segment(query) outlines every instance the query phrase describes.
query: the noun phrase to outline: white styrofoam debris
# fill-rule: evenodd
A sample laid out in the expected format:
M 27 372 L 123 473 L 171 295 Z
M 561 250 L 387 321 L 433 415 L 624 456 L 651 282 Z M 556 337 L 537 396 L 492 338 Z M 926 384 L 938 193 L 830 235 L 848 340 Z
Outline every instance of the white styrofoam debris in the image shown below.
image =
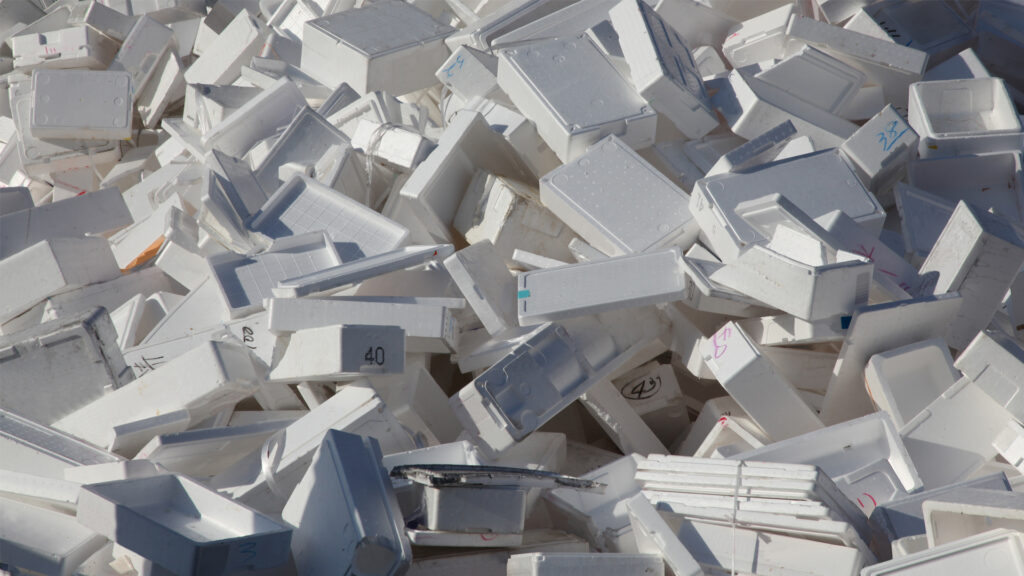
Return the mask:
M 1019 110 L 1024 103 L 1024 9 L 1010 1 L 808 0 L 0 0 L 0 572 L 15 574 L 418 574 L 815 574 L 819 575 L 1021 573 L 1022 505 L 1012 490 L 1024 482 L 1024 152 Z

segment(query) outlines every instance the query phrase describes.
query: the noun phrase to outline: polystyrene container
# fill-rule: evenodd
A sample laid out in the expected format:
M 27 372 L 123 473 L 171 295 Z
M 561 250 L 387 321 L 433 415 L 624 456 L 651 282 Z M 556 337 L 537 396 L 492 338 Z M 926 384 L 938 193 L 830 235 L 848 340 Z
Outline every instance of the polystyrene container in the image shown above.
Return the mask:
M 1006 528 L 1018 531 L 1024 531 L 1024 494 L 1011 491 L 998 491 L 978 489 L 966 489 L 948 493 L 925 501 L 922 505 L 929 547 L 933 547 L 952 542 L 997 528 Z
M 982 571 L 987 574 L 1014 575 L 1024 574 L 1024 534 L 1015 530 L 997 529 L 888 561 L 864 568 L 860 576 L 954 576 Z
M 664 574 L 664 563 L 660 556 L 651 554 L 547 553 L 537 553 L 515 554 L 510 557 L 507 566 L 507 576 L 619 576 L 625 574 L 640 576 L 660 576 Z
M 225 574 L 233 571 L 276 568 L 287 562 L 292 529 L 224 496 L 187 477 L 174 475 L 159 475 L 149 477 L 100 483 L 83 486 L 78 503 L 77 519 L 83 524 L 176 574 L 190 575 Z
M 645 251 L 671 244 L 679 244 L 685 249 L 695 241 L 699 229 L 689 210 L 690 196 L 651 166 L 618 137 L 611 135 L 595 144 L 574 162 L 567 163 L 542 177 L 539 184 L 541 201 L 586 241 L 608 255 L 619 255 Z M 636 202 L 619 203 L 621 190 L 635 186 L 643 192 Z
M 909 123 L 920 134 L 919 153 L 922 158 L 1017 150 L 1021 147 L 1021 123 L 1003 80 L 999 78 L 972 78 L 972 79 L 920 82 L 910 86 Z
M 941 339 L 933 339 L 897 348 L 872 356 L 865 369 L 865 382 L 874 403 L 889 414 L 897 428 L 902 428 L 904 424 L 915 416 L 959 379 L 959 372 L 955 369 L 945 341 Z

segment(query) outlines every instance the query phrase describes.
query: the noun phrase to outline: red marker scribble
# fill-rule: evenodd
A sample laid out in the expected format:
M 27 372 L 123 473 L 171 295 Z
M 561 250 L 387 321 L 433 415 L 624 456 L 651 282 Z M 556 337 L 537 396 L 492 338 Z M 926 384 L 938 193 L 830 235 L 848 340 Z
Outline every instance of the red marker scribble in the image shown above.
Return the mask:
M 727 351 L 727 345 L 724 341 L 731 336 L 731 329 L 727 326 L 726 326 L 712 337 L 712 343 L 714 347 L 714 353 L 713 358 L 716 359 L 720 358 Z
M 728 417 L 727 416 L 723 416 L 719 418 L 718 422 L 724 426 L 727 422 L 728 421 Z
M 491 541 L 497 538 L 497 535 L 492 536 L 488 537 L 488 535 L 484 534 L 480 534 L 481 539 L 484 541 Z

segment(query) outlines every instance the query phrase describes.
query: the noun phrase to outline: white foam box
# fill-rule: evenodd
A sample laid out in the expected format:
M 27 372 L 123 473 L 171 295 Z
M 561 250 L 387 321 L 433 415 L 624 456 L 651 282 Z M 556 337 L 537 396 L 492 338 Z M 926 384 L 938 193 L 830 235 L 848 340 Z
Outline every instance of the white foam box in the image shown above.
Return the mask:
M 445 576 L 451 574 L 473 574 L 481 576 L 506 576 L 506 567 L 508 559 L 512 554 L 532 552 L 570 552 L 585 553 L 590 549 L 586 541 L 576 536 L 559 530 L 546 529 L 524 530 L 521 545 L 515 548 L 481 549 L 461 551 L 457 554 L 444 554 L 437 556 L 419 557 L 412 562 L 410 573 L 422 576 Z
M 384 2 L 349 10 L 305 22 L 302 39 L 302 69 L 328 87 L 335 87 L 345 82 L 362 95 L 380 89 L 399 96 L 431 85 L 436 81 L 433 72 L 450 55 L 444 40 L 455 29 L 439 22 L 411 4 L 394 0 Z
M 865 74 L 811 46 L 805 46 L 800 50 L 767 69 L 757 73 L 756 77 L 830 113 L 839 115 L 855 97 L 865 80 Z
M 639 0 L 623 0 L 608 12 L 609 18 L 618 35 L 623 56 L 628 64 L 633 85 L 655 110 L 669 118 L 677 128 L 689 138 L 700 138 L 718 126 L 718 119 L 710 107 L 709 99 L 686 41 L 659 16 L 653 7 Z
M 200 479 L 212 477 L 226 469 L 251 452 L 259 448 L 268 437 L 290 424 L 294 420 L 276 420 L 252 424 L 200 429 L 157 436 L 145 445 L 134 458 L 133 462 L 152 462 L 174 473 L 183 474 Z
M 116 344 L 116 333 L 108 315 L 103 309 L 95 309 L 83 313 L 53 321 L 0 338 L 0 362 L 4 375 L 0 389 L 0 407 L 47 425 L 132 380 L 132 376 Z
M 133 99 L 137 99 L 147 86 L 164 55 L 174 49 L 174 31 L 146 15 L 137 20 L 126 38 L 122 39 L 122 44 L 109 70 L 130 72 L 133 91 Z
M 394 250 L 402 244 L 410 233 L 406 228 L 360 203 L 310 178 L 303 176 L 295 176 L 275 191 L 248 225 L 250 229 L 275 239 L 303 233 L 324 230 L 336 244 L 342 262 L 348 262 L 366 256 L 372 256 Z
M 483 114 L 488 123 L 506 139 L 515 149 L 534 177 L 538 177 L 557 167 L 560 163 L 556 155 L 543 141 L 540 137 L 535 123 L 512 108 L 510 103 L 503 105 L 493 100 L 474 97 L 464 107 L 475 109 Z
M 1024 38 L 1020 36 L 1021 23 L 1024 16 L 1018 7 L 997 5 L 991 6 L 984 5 L 979 7 L 976 23 L 976 28 L 978 41 L 976 46 L 979 57 L 984 58 L 987 68 L 995 75 L 1006 79 L 1019 87 L 1022 76 L 1020 70 L 1020 47 L 1024 45 Z
M 136 104 L 143 126 L 152 130 L 161 121 L 164 113 L 174 102 L 178 101 L 184 96 L 186 89 L 186 84 L 183 77 L 183 65 L 177 53 L 172 50 L 167 50 L 161 57 L 155 65 L 155 71 L 149 82 L 140 89 Z
M 730 322 L 711 337 L 703 340 L 701 344 L 701 355 L 723 387 L 744 409 L 757 424 L 774 440 L 781 440 L 820 429 L 822 425 L 819 419 L 800 397 L 791 383 L 776 370 L 772 362 L 761 354 L 757 347 L 737 324 Z
M 857 125 L 818 107 L 777 86 L 755 76 L 747 76 L 735 70 L 729 73 L 712 99 L 713 106 L 720 112 L 733 133 L 747 139 L 751 139 L 788 120 L 793 123 L 799 135 L 809 137 L 817 150 L 837 146 L 856 131 Z
M 218 494 L 194 480 L 178 475 L 158 475 L 153 477 L 105 482 L 83 486 L 79 498 L 77 516 L 79 522 L 174 573 L 190 575 L 273 568 L 287 563 L 291 528 Z
M 53 238 L 44 240 L 0 261 L 0 293 L 4 294 L 3 302 L 0 306 L 0 321 L 10 320 L 46 298 L 78 287 L 110 280 L 119 277 L 121 273 L 106 240 L 102 238 Z
M 496 56 L 464 45 L 453 50 L 448 58 L 435 72 L 434 77 L 457 96 L 467 101 L 474 96 L 480 96 L 486 98 L 502 98 L 497 82 L 497 68 L 498 62 Z
M 922 506 L 929 548 L 932 548 L 995 529 L 1002 528 L 1020 531 L 1024 524 L 1024 495 L 1011 491 L 1001 491 L 977 489 L 967 489 L 942 495 L 925 501 Z
M 32 120 L 32 134 L 37 138 L 68 139 L 126 139 L 131 136 L 132 124 L 132 85 L 130 73 L 120 71 L 66 70 L 40 70 L 32 74 L 34 98 Z
M 535 552 L 531 553 L 514 554 L 508 559 L 507 576 L 598 576 L 628 574 L 648 576 L 660 576 L 664 574 L 664 564 L 660 556 L 651 554 L 619 554 Z
M 296 298 L 318 293 L 324 294 L 336 291 L 340 288 L 393 272 L 417 267 L 451 255 L 455 249 L 451 244 L 444 245 L 410 246 L 373 256 L 369 256 L 318 271 L 278 281 L 273 293 L 278 297 Z
M 837 210 L 819 217 L 815 220 L 839 243 L 837 247 L 868 259 L 874 264 L 874 276 L 876 281 L 883 279 L 896 283 L 898 287 L 914 296 L 930 293 L 934 284 L 934 278 L 922 278 L 911 264 L 891 248 L 878 236 L 866 230 L 845 214 Z
M 456 252 L 444 260 L 444 266 L 490 335 L 498 335 L 517 325 L 516 312 L 516 279 L 505 265 L 503 260 L 490 240 L 484 240 Z
M 867 515 L 878 505 L 921 489 L 923 483 L 899 434 L 886 413 L 875 413 L 800 436 L 777 442 L 754 450 L 728 457 L 733 460 L 750 460 L 816 465 L 834 481 L 837 487 Z
M 928 53 L 930 62 L 941 62 L 972 43 L 974 34 L 969 25 L 961 19 L 954 8 L 946 4 L 921 5 L 911 2 L 897 2 L 887 6 L 867 6 L 864 11 L 882 27 L 891 39 L 900 45 L 907 46 Z
M 1020 150 L 1022 144 L 1021 123 L 1003 80 L 999 78 L 974 78 L 916 83 L 910 86 L 909 123 L 920 136 L 919 154 L 923 158 L 1014 150 Z
M 736 208 L 741 202 L 759 198 L 770 192 L 779 193 L 813 219 L 837 209 L 841 210 L 859 224 L 869 230 L 880 230 L 885 212 L 875 197 L 867 190 L 837 151 L 826 151 L 794 159 L 770 163 L 760 169 L 740 174 L 724 174 L 699 180 L 693 190 L 690 201 L 690 209 L 717 256 L 725 263 L 735 260 L 744 246 L 764 240 L 764 236 L 759 233 L 737 213 Z M 828 195 L 821 194 L 824 189 L 830 191 Z
M 639 149 L 654 143 L 657 115 L 627 81 L 622 78 L 589 36 L 543 40 L 522 48 L 516 47 L 499 51 L 498 82 L 523 114 L 537 123 L 538 133 L 564 163 L 576 159 L 592 144 L 611 134 L 619 136 L 626 145 Z M 579 98 L 579 94 L 587 94 L 588 98 Z
M 903 119 L 891 105 L 887 105 L 883 110 L 874 116 L 841 145 L 840 149 L 851 162 L 855 170 L 866 187 L 877 194 L 886 191 L 905 175 L 908 162 L 914 155 L 918 141 L 918 135 Z
M 13 156 L 15 150 L 10 146 L 5 147 L 11 151 L 10 162 L 21 162 L 19 169 L 30 177 L 50 179 L 52 174 L 78 169 L 89 168 L 87 174 L 91 174 L 93 169 L 99 169 L 117 161 L 121 156 L 121 148 L 118 142 L 110 140 L 44 140 L 32 134 L 32 107 L 33 99 L 32 82 L 25 79 L 18 82 L 11 82 L 9 91 L 11 106 L 11 111 L 17 131 L 17 157 Z
M 881 39 L 814 20 L 810 18 L 797 16 L 790 20 L 785 32 L 787 36 L 787 51 L 799 50 L 805 44 L 813 46 L 855 68 L 859 69 L 865 74 L 867 82 L 882 87 L 887 102 L 900 109 L 907 107 L 908 97 L 907 90 L 909 85 L 920 80 L 925 70 L 929 58 L 926 52 L 894 43 L 889 38 Z
M 270 249 L 256 256 L 248 257 L 230 252 L 215 255 L 208 258 L 211 274 L 219 287 L 225 304 L 232 318 L 236 319 L 263 309 L 263 299 L 272 297 L 272 291 L 279 281 L 326 269 L 340 264 L 341 260 L 327 232 L 319 231 L 276 239 Z
M 526 515 L 526 500 L 527 490 L 521 487 L 487 487 L 457 486 L 445 487 L 423 486 L 424 524 L 427 530 L 436 531 L 475 534 L 479 533 L 516 534 L 522 533 Z
M 792 122 L 788 120 L 733 149 L 718 159 L 704 176 L 710 176 L 727 172 L 739 172 L 773 160 L 786 145 L 791 142 L 796 134 L 796 130 Z
M 822 320 L 849 312 L 857 306 L 867 304 L 874 264 L 866 259 L 849 253 L 840 253 L 841 260 L 815 265 L 800 261 L 761 245 L 755 244 L 745 248 L 734 261 L 711 274 L 709 279 L 728 288 L 739 291 L 760 302 L 808 321 Z M 778 239 L 781 235 L 776 233 L 773 238 Z
M 517 276 L 517 305 L 519 324 L 523 326 L 533 325 L 624 308 L 632 308 L 681 299 L 685 287 L 681 253 L 678 247 L 526 272 Z
M 336 394 L 322 404 L 289 425 L 255 452 L 250 453 L 210 481 L 211 487 L 239 502 L 267 512 L 277 513 L 281 511 L 308 469 L 311 462 L 327 431 L 332 429 L 375 438 L 379 442 L 383 453 L 403 452 L 417 448 L 412 438 L 370 386 L 360 383 L 352 383 L 341 387 Z
M 1024 398 L 1019 394 L 1019 389 L 1024 379 L 1024 349 L 1011 337 L 999 331 L 992 329 L 980 331 L 957 358 L 954 366 L 1002 405 L 1006 406 L 1019 420 L 1024 412 Z
M 1012 414 L 967 377 L 961 379 L 932 402 L 899 431 L 909 454 L 913 459 L 926 488 L 932 488 L 967 479 L 998 453 L 992 443 L 1012 418 Z
M 115 188 L 106 188 L 65 200 L 0 215 L 0 258 L 4 258 L 45 239 L 58 236 L 75 237 L 91 234 L 100 235 L 131 224 L 132 219 L 120 191 Z
M 298 87 L 285 76 L 281 78 L 237 109 L 219 123 L 200 135 L 199 145 L 204 149 L 200 156 L 210 149 L 217 149 L 229 155 L 240 157 L 244 155 L 259 142 L 274 135 L 281 129 L 288 125 L 299 111 L 306 106 L 306 101 Z M 245 16 L 244 10 L 240 17 Z M 183 123 L 183 129 L 188 127 Z M 166 121 L 162 126 L 167 127 Z
M 574 162 L 567 163 L 540 178 L 540 197 L 543 204 L 588 242 L 608 255 L 619 255 L 645 251 L 672 244 L 679 244 L 686 248 L 695 241 L 699 230 L 689 208 L 690 196 L 643 159 L 618 137 L 611 135 L 595 144 Z M 635 202 L 619 203 L 621 190 L 633 187 L 640 191 Z
M 463 197 L 477 170 L 481 170 L 523 181 L 529 181 L 529 171 L 509 142 L 491 128 L 482 115 L 473 110 L 463 110 L 458 113 L 440 136 L 437 147 L 413 172 L 401 188 L 398 208 L 408 211 L 435 241 L 452 242 L 450 229 Z
M 614 342 L 606 335 L 594 335 L 599 339 L 591 358 L 584 355 L 581 347 L 561 325 L 551 324 L 539 330 L 453 396 L 449 402 L 463 427 L 496 453 L 505 450 L 545 423 L 600 379 L 615 352 Z
M 960 200 L 968 201 L 972 206 L 1001 215 L 1019 224 L 1024 222 L 1024 153 L 1019 149 L 1012 152 L 1000 152 L 978 155 L 951 156 L 919 160 L 911 163 L 908 172 L 908 182 L 913 187 L 921 189 L 955 203 Z M 945 224 L 947 218 L 937 223 Z
M 113 441 L 114 427 L 178 410 L 186 410 L 191 423 L 196 423 L 252 394 L 259 382 L 258 377 L 244 345 L 211 341 L 183 355 L 161 367 L 98 399 L 55 422 L 54 427 L 101 446 L 109 445 Z
M 184 79 L 189 84 L 230 84 L 240 76 L 240 66 L 256 56 L 269 32 L 269 28 L 258 18 L 252 15 L 246 10 L 240 10 L 237 14 L 205 49 L 202 54 L 184 73 Z
M 417 435 L 417 439 L 424 438 L 423 445 L 429 445 L 454 441 L 462 431 L 448 403 L 448 396 L 425 368 L 409 366 L 404 374 L 392 377 L 373 376 L 371 383 L 397 418 Z
M 374 301 L 370 300 L 306 299 L 271 298 L 267 307 L 269 321 L 268 328 L 272 333 L 279 334 L 303 329 L 345 323 L 400 326 L 406 333 L 406 352 L 450 353 L 455 345 L 456 322 L 450 309 L 446 306 L 429 302 L 416 303 L 385 299 Z
M 4 559 L 5 569 L 12 569 L 19 572 L 71 576 L 86 559 L 101 548 L 106 542 L 106 538 L 82 525 L 69 515 L 43 506 L 36 506 L 15 498 L 0 497 L 0 556 Z
M 899 213 L 904 246 L 908 261 L 919 266 L 925 259 L 944 228 L 956 206 L 955 202 L 913 187 L 899 181 L 893 190 Z
M 773 59 L 779 57 L 783 52 L 786 40 L 785 29 L 794 12 L 794 6 L 787 5 L 777 7 L 748 19 L 732 27 L 721 45 L 722 52 L 734 68 L 740 66 Z
M 959 371 L 955 368 L 944 339 L 932 339 L 889 350 L 871 357 L 865 369 L 865 382 L 872 401 L 882 410 L 886 411 L 891 417 L 895 426 L 901 428 L 956 382 L 960 376 Z
M 471 245 L 487 241 L 494 245 L 498 253 L 507 265 L 513 265 L 514 255 L 517 251 L 528 252 L 557 261 L 566 261 L 572 259 L 568 246 L 575 233 L 541 203 L 537 189 L 520 182 L 480 171 L 473 179 L 464 196 L 452 223 L 453 227 L 463 235 Z
M 103 70 L 111 63 L 117 51 L 117 43 L 88 26 L 76 26 L 37 33 L 23 34 L 15 36 L 9 40 L 16 68 L 43 68 L 52 69 L 75 68 L 87 68 L 95 70 Z
M 560 1 L 550 2 L 543 0 L 517 0 L 503 5 L 496 6 L 481 2 L 476 9 L 480 15 L 465 13 L 472 10 L 467 6 L 460 10 L 460 19 L 472 22 L 446 39 L 446 43 L 453 50 L 460 46 L 465 45 L 481 50 L 487 50 L 492 46 L 492 42 L 506 33 L 541 19 L 568 4 Z
M 271 149 L 255 171 L 254 175 L 263 190 L 268 192 L 276 190 L 285 183 L 279 175 L 281 169 L 289 163 L 295 162 L 305 166 L 317 164 L 334 146 L 341 148 L 333 152 L 342 152 L 349 147 L 349 139 L 322 116 L 307 106 L 301 109 L 274 143 Z
M 0 449 L 5 455 L 5 471 L 18 472 L 56 479 L 64 479 L 66 469 L 91 465 L 124 462 L 123 458 L 55 429 L 0 409 Z
M 291 547 L 297 569 L 303 573 L 334 570 L 341 566 L 348 566 L 357 574 L 377 574 L 388 576 L 404 573 L 411 561 L 411 548 L 405 533 L 402 515 L 386 469 L 382 466 L 380 445 L 377 440 L 336 430 L 328 430 L 308 469 L 284 507 L 282 518 L 294 526 Z
M 919 576 L 950 575 L 968 573 L 980 568 L 992 574 L 1024 574 L 1024 562 L 1020 559 L 1024 551 L 1024 536 L 1019 531 L 1004 529 L 996 529 L 871 566 L 866 567 L 861 571 L 861 576 Z
M 962 297 L 957 294 L 936 295 L 862 307 L 853 311 L 838 359 L 822 405 L 821 420 L 828 425 L 871 413 L 874 409 L 864 387 L 863 370 L 871 356 L 901 346 L 924 340 L 943 337 L 961 307 Z
M 1005 219 L 973 208 L 964 201 L 960 201 L 921 268 L 920 274 L 939 273 L 935 293 L 959 292 L 962 298 L 962 306 L 944 335 L 951 348 L 961 350 L 968 345 L 972 338 L 989 324 L 1001 300 L 1024 264 L 1024 237 L 1018 227 Z
M 401 327 L 393 326 L 345 324 L 300 330 L 292 333 L 287 346 L 268 376 L 269 381 L 277 383 L 296 383 L 304 381 L 337 381 L 353 379 L 363 375 L 403 373 L 405 369 L 405 332 Z

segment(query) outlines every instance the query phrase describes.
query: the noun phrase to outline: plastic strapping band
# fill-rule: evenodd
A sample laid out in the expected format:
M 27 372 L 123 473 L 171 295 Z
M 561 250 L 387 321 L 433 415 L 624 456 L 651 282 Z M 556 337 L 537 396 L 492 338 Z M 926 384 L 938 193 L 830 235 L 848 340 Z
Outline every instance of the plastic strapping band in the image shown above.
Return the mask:
M 734 485 L 732 514 L 731 515 L 732 546 L 731 561 L 731 568 L 730 570 L 731 576 L 736 576 L 736 532 L 738 507 L 739 503 L 738 499 L 742 474 L 742 467 L 746 461 L 740 460 L 736 468 L 736 473 Z
M 261 447 L 260 454 L 262 475 L 266 482 L 272 493 L 282 498 L 287 498 L 288 494 L 280 488 L 275 476 L 277 467 L 280 463 L 282 455 L 283 443 L 286 429 L 282 429 L 268 438 Z
M 373 161 L 377 154 L 378 149 L 381 145 L 385 134 L 388 130 L 400 128 L 399 125 L 389 122 L 382 123 L 371 133 L 364 151 L 366 159 L 367 185 L 366 199 L 365 204 L 369 207 L 373 207 L 371 203 L 373 175 Z

